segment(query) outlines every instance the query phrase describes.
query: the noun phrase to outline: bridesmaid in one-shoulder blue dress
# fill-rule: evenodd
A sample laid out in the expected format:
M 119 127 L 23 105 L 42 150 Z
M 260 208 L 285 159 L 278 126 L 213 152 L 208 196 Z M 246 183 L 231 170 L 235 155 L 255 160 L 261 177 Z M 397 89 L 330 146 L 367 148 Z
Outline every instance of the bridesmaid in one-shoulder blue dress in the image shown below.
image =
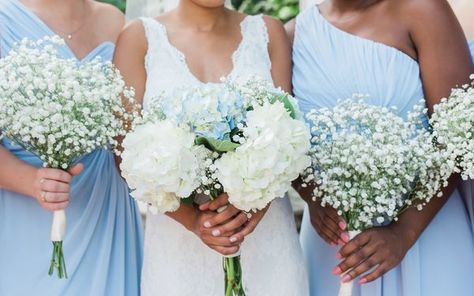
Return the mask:
M 0 189 L 0 296 L 130 296 L 139 295 L 140 274 L 142 261 L 142 233 L 140 215 L 134 202 L 128 194 L 128 188 L 117 171 L 112 153 L 105 150 L 97 150 L 85 156 L 81 161 L 86 169 L 73 179 L 70 197 L 70 205 L 66 210 L 68 218 L 67 232 L 64 243 L 65 258 L 67 263 L 68 279 L 58 279 L 54 274 L 51 278 L 47 275 L 52 252 L 52 245 L 50 241 L 50 231 L 52 219 L 52 213 L 43 210 L 35 199 L 5 190 Z M 37 39 L 54 34 L 37 16 L 16 0 L 0 0 L 0 51 L 4 57 L 15 43 L 23 38 Z M 18 158 L 39 168 L 43 164 L 37 157 L 4 139 L 2 145 Z M 114 49 L 114 43 L 107 42 L 100 44 L 81 61 L 85 62 L 100 56 L 105 60 L 111 60 Z M 66 58 L 74 58 L 72 51 L 65 46 L 60 53 Z
M 396 106 L 401 114 L 405 114 L 424 96 L 418 63 L 406 54 L 392 47 L 356 36 L 339 29 L 331 24 L 321 15 L 318 7 L 314 6 L 297 16 L 293 50 L 293 60 L 294 64 L 293 79 L 294 92 L 304 113 L 314 108 L 334 106 L 338 99 L 350 98 L 356 92 L 370 95 L 369 100 L 371 104 L 389 107 Z M 474 295 L 474 239 L 466 209 L 458 191 L 455 191 L 399 265 L 374 282 L 361 286 L 355 281 L 353 296 L 446 296 L 450 295 L 463 296 Z M 308 209 L 306 209 L 301 230 L 301 242 L 306 258 L 309 271 L 311 296 L 336 296 L 339 290 L 340 278 L 331 274 L 331 270 L 339 263 L 336 257 L 337 248 L 331 247 L 320 238 L 313 228 L 309 220 Z
M 474 180 L 466 180 L 468 181 L 463 181 L 460 187 L 460 190 L 466 204 L 470 218 L 473 232 L 474 234 Z M 473 62 L 474 60 L 474 40 L 471 40 L 469 44 L 471 53 L 472 58 L 473 56 Z

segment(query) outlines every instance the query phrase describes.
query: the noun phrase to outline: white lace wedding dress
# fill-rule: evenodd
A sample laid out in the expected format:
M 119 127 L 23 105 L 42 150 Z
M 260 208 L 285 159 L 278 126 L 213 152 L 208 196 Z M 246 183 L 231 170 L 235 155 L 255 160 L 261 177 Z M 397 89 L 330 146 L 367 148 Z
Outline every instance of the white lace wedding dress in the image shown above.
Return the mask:
M 163 214 L 154 215 L 148 212 L 147 217 L 145 240 L 145 255 L 142 276 L 142 296 L 220 296 L 224 295 L 224 275 L 222 265 L 222 256 L 209 248 L 196 236 L 174 220 Z M 307 276 L 295 226 L 292 209 L 288 198 L 275 200 L 255 231 L 246 239 L 241 248 L 241 255 L 244 285 L 248 296 L 309 296 Z M 142 18 L 148 42 L 148 51 L 145 62 L 147 77 L 144 105 L 145 109 L 153 104 L 153 98 L 176 87 L 202 84 L 190 71 L 183 54 L 170 44 L 165 27 L 153 18 Z M 271 80 L 271 63 L 268 52 L 268 33 L 262 16 L 248 16 L 241 24 L 242 42 L 232 57 L 234 66 L 229 78 L 243 81 L 255 75 Z

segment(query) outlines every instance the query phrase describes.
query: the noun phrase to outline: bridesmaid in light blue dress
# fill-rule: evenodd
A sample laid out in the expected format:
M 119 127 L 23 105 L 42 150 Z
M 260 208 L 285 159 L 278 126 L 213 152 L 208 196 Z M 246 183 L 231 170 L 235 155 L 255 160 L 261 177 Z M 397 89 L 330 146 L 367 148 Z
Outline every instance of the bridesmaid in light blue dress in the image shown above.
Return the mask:
M 52 245 L 50 241 L 50 232 L 52 220 L 52 213 L 42 209 L 35 199 L 0 188 L 0 296 L 76 296 L 130 296 L 139 295 L 140 272 L 142 260 L 142 233 L 140 215 L 135 204 L 128 194 L 128 188 L 117 171 L 112 153 L 105 150 L 97 150 L 83 157 L 80 161 L 84 166 L 84 171 L 72 180 L 70 198 L 70 206 L 66 209 L 68 222 L 64 246 L 68 275 L 68 279 L 58 279 L 56 275 L 47 276 L 52 252 Z M 4 57 L 15 43 L 23 38 L 38 39 L 54 33 L 43 21 L 19 1 L 13 0 L 0 0 L 0 51 Z M 0 145 L 19 159 L 35 167 L 42 167 L 42 162 L 37 157 L 4 139 Z M 114 43 L 104 41 L 79 62 L 86 62 L 96 57 L 111 60 L 114 50 Z M 71 48 L 65 47 L 60 52 L 64 58 L 75 58 Z
M 474 180 L 466 180 L 468 181 L 463 181 L 460 187 L 460 190 L 466 204 L 467 209 L 470 217 L 473 233 L 474 233 Z M 471 40 L 469 44 L 470 45 L 470 49 L 473 60 L 474 62 L 474 40 Z
M 294 30 L 293 57 L 294 66 L 293 77 L 294 92 L 304 112 L 317 108 L 334 106 L 338 99 L 350 98 L 354 93 L 368 94 L 370 104 L 389 107 L 397 106 L 401 116 L 405 115 L 424 95 L 420 66 L 417 61 L 403 51 L 390 46 L 354 35 L 336 27 L 323 16 L 318 6 L 312 6 L 297 17 Z M 454 191 L 451 196 L 407 253 L 401 263 L 373 282 L 362 285 L 355 281 L 353 296 L 474 296 L 474 239 L 466 209 L 458 191 Z M 306 208 L 301 231 L 301 240 L 308 266 L 312 296 L 336 296 L 339 290 L 340 278 L 332 274 L 332 270 L 341 262 L 335 257 L 340 247 L 331 247 L 316 232 L 311 223 L 308 208 Z

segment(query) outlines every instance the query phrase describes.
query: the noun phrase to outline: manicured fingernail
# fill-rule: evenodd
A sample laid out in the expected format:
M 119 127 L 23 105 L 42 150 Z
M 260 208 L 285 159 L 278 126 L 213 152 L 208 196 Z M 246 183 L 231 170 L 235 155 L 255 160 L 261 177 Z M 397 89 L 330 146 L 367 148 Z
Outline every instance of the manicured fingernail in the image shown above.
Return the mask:
M 341 238 L 345 243 L 349 242 L 350 238 L 348 234 L 347 233 L 343 233 L 341 236 Z
M 345 242 L 343 240 L 339 239 L 338 242 L 339 245 L 345 245 Z
M 331 247 L 333 247 L 337 246 L 337 243 L 333 242 L 330 243 Z
M 337 267 L 334 268 L 332 272 L 334 275 L 338 275 L 342 273 L 342 272 L 341 268 L 337 266 Z
M 336 253 L 336 258 L 340 260 L 341 258 L 342 260 L 342 255 L 340 253 Z
M 367 279 L 366 278 L 362 278 L 359 282 L 359 284 L 363 284 L 367 283 Z
M 349 275 L 345 275 L 342 279 L 342 281 L 341 279 L 342 283 L 346 283 L 350 281 L 351 281 L 351 277 Z
M 239 239 L 236 237 L 231 237 L 230 240 L 230 242 L 234 243 L 235 242 Z
M 204 227 L 209 228 L 212 226 L 210 222 L 209 221 L 205 221 L 207 222 L 204 222 L 203 226 L 204 224 Z
M 221 234 L 219 230 L 213 230 L 212 233 L 213 236 L 219 236 Z
M 338 224 L 341 229 L 341 230 L 345 230 L 346 228 L 346 223 L 344 221 L 340 221 Z

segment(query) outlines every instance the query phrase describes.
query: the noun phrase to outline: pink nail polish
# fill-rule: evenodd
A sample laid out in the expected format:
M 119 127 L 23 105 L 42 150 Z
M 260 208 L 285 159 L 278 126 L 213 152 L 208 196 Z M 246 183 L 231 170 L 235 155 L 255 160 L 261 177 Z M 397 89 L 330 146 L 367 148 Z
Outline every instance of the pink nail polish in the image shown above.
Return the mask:
M 337 267 L 334 268 L 332 272 L 334 275 L 340 275 L 342 272 L 341 268 L 337 266 Z
M 234 243 L 235 242 L 238 240 L 236 237 L 231 237 L 230 240 L 230 242 Z
M 331 242 L 330 246 L 333 247 L 337 246 L 337 244 L 333 242 Z
M 220 231 L 218 230 L 213 230 L 212 233 L 212 235 L 216 237 L 220 235 Z
M 363 284 L 367 283 L 367 279 L 366 278 L 362 278 L 359 282 L 359 284 Z
M 346 228 L 346 223 L 342 221 L 341 220 L 338 224 L 341 229 L 341 230 L 345 230 Z
M 336 253 L 336 257 L 338 260 L 342 259 L 342 255 L 340 253 Z
M 210 228 L 211 227 L 211 223 L 207 221 L 206 222 L 205 221 L 203 225 L 205 226 L 203 227 Z
M 349 242 L 350 238 L 348 234 L 347 233 L 343 233 L 341 236 L 341 238 L 345 243 Z
M 343 240 L 339 239 L 338 242 L 338 244 L 344 246 L 345 244 L 345 242 Z
M 351 281 L 351 277 L 349 275 L 345 275 L 342 279 L 342 281 L 341 279 L 342 283 L 346 283 L 350 281 Z

